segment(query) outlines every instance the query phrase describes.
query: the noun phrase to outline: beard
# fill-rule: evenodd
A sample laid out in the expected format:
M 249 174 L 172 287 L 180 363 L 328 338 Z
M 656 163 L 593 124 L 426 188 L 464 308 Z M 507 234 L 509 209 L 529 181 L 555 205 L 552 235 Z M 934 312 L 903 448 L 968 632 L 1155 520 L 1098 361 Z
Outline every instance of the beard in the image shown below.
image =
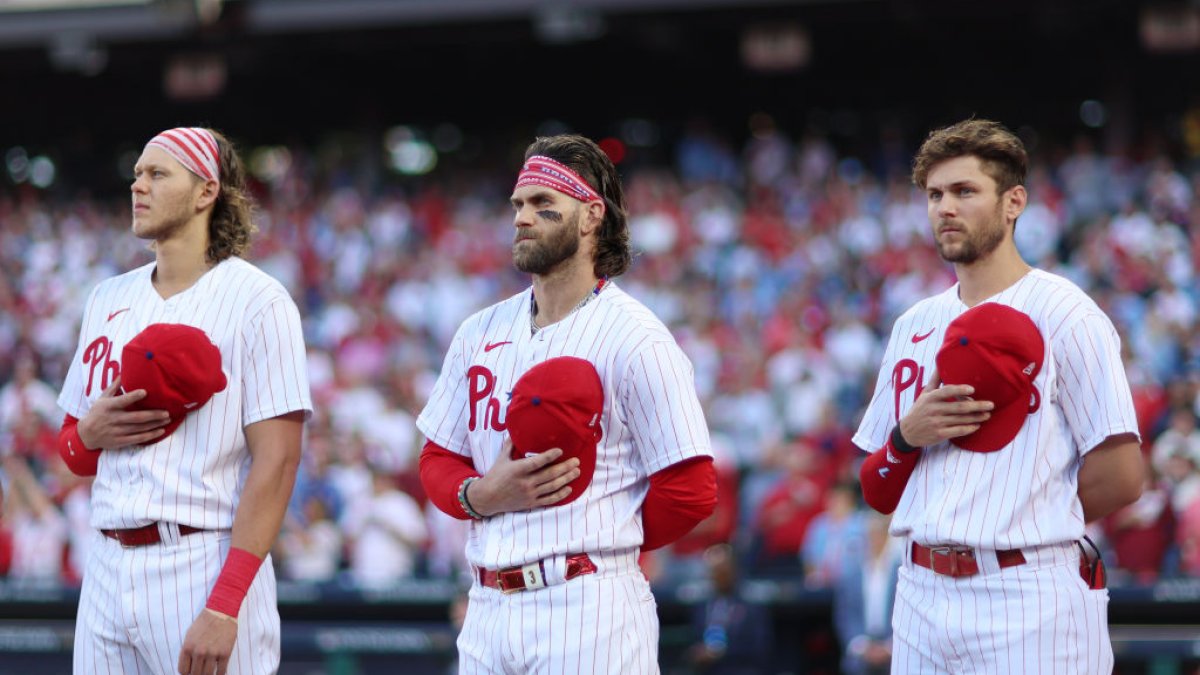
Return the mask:
M 939 239 L 935 240 L 939 256 L 947 262 L 968 265 L 972 264 L 995 251 L 1004 240 L 1005 236 L 1005 226 L 1002 211 L 1002 205 L 998 204 L 992 218 L 982 224 L 974 231 L 963 232 L 966 236 L 962 242 L 946 243 Z
M 185 226 L 190 218 L 186 205 L 180 204 L 177 209 L 173 209 L 169 212 L 157 215 L 153 221 L 143 220 L 139 222 L 136 216 L 132 219 L 131 228 L 134 235 L 140 239 L 147 240 L 157 240 L 167 238 Z
M 546 275 L 564 262 L 575 256 L 579 249 L 581 240 L 578 227 L 581 212 L 577 209 L 566 222 L 556 223 L 538 238 L 518 239 L 514 242 L 512 252 L 514 266 L 521 272 L 539 275 Z

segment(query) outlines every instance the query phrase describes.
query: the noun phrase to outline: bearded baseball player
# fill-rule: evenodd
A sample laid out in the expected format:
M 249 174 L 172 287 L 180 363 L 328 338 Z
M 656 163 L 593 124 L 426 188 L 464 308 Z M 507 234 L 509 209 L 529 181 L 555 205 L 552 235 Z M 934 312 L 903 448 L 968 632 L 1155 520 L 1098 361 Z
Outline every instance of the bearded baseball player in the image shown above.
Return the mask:
M 955 266 L 958 284 L 918 303 L 895 322 L 874 393 L 853 442 L 870 453 L 859 474 L 868 504 L 885 514 L 895 511 L 890 533 L 906 539 L 906 562 L 901 569 L 894 612 L 893 673 L 1108 673 L 1114 668 L 1101 563 L 1082 540 L 1085 525 L 1139 498 L 1144 471 L 1132 401 L 1113 324 L 1097 305 L 1069 280 L 1028 266 L 1017 253 L 1012 234 L 1025 205 L 1027 155 L 1020 140 L 998 123 L 974 118 L 931 133 L 915 157 L 913 181 L 926 193 L 929 219 L 940 256 Z
M 280 663 L 280 628 L 273 571 L 267 554 L 277 536 L 299 463 L 303 422 L 312 409 L 298 308 L 281 285 L 241 258 L 253 232 L 242 164 L 233 146 L 220 134 L 207 128 L 174 128 L 149 140 L 134 168 L 132 232 L 154 249 L 154 262 L 98 284 L 84 307 L 80 339 L 58 402 L 67 414 L 59 439 L 60 454 L 74 473 L 93 476 L 91 525 L 97 530 L 85 569 L 74 643 L 74 673 L 274 673 Z
M 658 624 L 655 601 L 638 564 L 638 553 L 671 543 L 712 512 L 717 498 L 708 429 L 695 389 L 692 366 L 662 322 L 613 282 L 631 261 L 623 191 L 614 165 L 595 143 L 578 135 L 541 137 L 529 146 L 512 195 L 515 231 L 512 251 L 515 268 L 533 275 L 530 289 L 472 315 L 457 331 L 432 394 L 417 423 L 428 440 L 420 460 L 421 481 L 434 504 L 451 516 L 472 521 L 466 552 L 475 574 L 467 615 L 458 642 L 461 673 L 657 673 Z

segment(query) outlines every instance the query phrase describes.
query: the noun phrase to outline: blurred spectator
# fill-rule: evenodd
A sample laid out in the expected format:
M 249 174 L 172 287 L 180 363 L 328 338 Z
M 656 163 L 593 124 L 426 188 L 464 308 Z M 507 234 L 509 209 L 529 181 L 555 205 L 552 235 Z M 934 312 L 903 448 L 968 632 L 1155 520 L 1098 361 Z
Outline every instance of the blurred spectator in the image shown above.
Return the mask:
M 350 577 L 363 588 L 385 588 L 399 580 L 413 577 L 418 555 L 427 540 L 425 521 L 420 508 L 413 498 L 396 488 L 392 476 L 376 468 L 371 474 L 371 491 L 367 499 L 354 503 L 345 520 L 346 535 L 350 542 Z
M 1157 581 L 1166 561 L 1168 550 L 1173 540 L 1175 519 L 1171 506 L 1169 488 L 1157 479 L 1157 471 L 1151 470 L 1147 472 L 1146 485 L 1138 501 L 1104 518 L 1104 535 L 1115 555 L 1115 562 L 1120 571 L 1129 575 L 1132 582 L 1139 585 L 1147 585 Z
M 835 579 L 833 605 L 835 627 L 843 649 L 842 672 L 848 675 L 885 675 L 890 672 L 892 632 L 891 621 L 898 574 L 904 552 L 903 542 L 888 535 L 889 517 L 871 511 L 864 514 L 865 523 L 862 533 L 861 564 L 846 564 L 841 567 Z
M 426 554 L 426 574 L 432 578 L 452 580 L 470 585 L 472 577 L 472 568 L 467 562 L 465 554 L 467 539 L 469 532 L 469 521 L 456 519 L 446 514 L 428 501 L 424 509 L 426 529 L 430 534 Z
M 1170 504 L 1176 514 L 1185 513 L 1192 504 L 1200 499 L 1200 465 L 1189 453 L 1177 452 L 1169 456 L 1165 461 L 1162 476 L 1163 483 L 1170 494 Z
M 16 354 L 12 378 L 0 390 L 0 433 L 15 426 L 21 419 L 30 416 L 36 416 L 42 424 L 56 427 L 61 420 L 62 415 L 56 404 L 57 393 L 53 387 L 38 378 L 38 370 L 36 356 L 27 348 L 21 348 Z
M 846 566 L 853 566 L 862 559 L 867 511 L 859 508 L 858 499 L 861 490 L 856 483 L 840 482 L 831 487 L 826 496 L 824 511 L 813 519 L 806 533 L 801 552 L 804 569 L 804 581 L 807 588 L 824 588 L 832 586 Z
M 1195 414 L 1189 408 L 1178 408 L 1171 412 L 1169 419 L 1169 426 L 1154 442 L 1151 457 L 1151 467 L 1159 474 L 1166 472 L 1168 463 L 1173 456 L 1180 455 L 1190 458 L 1194 464 L 1200 465 L 1200 431 L 1196 426 Z
M 1195 500 L 1178 517 L 1177 540 L 1180 552 L 1180 571 L 1183 575 L 1194 578 L 1200 578 L 1200 500 Z
M 63 416 L 56 403 L 57 393 L 52 387 L 38 378 L 36 358 L 28 348 L 17 350 L 12 377 L 0 390 L 0 442 L 17 454 L 34 460 L 39 468 L 46 460 L 54 459 L 55 432 Z
M 715 675 L 756 675 L 767 672 L 774 643 L 772 624 L 766 607 L 746 600 L 742 595 L 739 574 L 733 549 L 727 544 L 712 546 L 704 554 L 712 591 L 704 603 L 697 605 L 693 613 L 692 624 L 696 642 L 687 650 L 687 658 L 697 672 Z
M 81 585 L 84 566 L 95 532 L 90 523 L 91 511 L 90 495 L 92 479 L 78 476 L 71 472 L 62 461 L 52 461 L 48 472 L 49 486 L 53 488 L 52 497 L 53 501 L 60 505 L 67 524 L 68 538 L 68 549 L 63 571 L 63 580 L 70 585 L 77 586 Z
M 297 581 L 323 582 L 333 580 L 341 565 L 344 543 L 341 531 L 330 516 L 331 511 L 328 498 L 316 492 L 309 492 L 301 501 L 301 518 L 296 518 L 289 512 L 277 545 L 285 578 Z
M 12 530 L 12 561 L 8 576 L 14 579 L 32 581 L 61 581 L 68 536 L 68 523 L 29 467 L 25 459 L 13 455 L 4 459 L 4 468 L 11 480 L 7 496 L 6 514 Z
M 785 473 L 766 496 L 758 513 L 756 524 L 758 551 L 753 561 L 755 573 L 797 577 L 801 576 L 800 551 L 810 524 L 824 508 L 824 486 L 817 479 L 817 456 L 812 447 L 800 442 L 792 445 L 783 457 Z
M 459 589 L 449 606 L 448 614 L 450 623 L 454 630 L 456 638 L 460 634 L 465 623 L 469 601 L 468 589 Z M 446 675 L 460 675 L 457 650 L 452 650 L 452 654 L 445 670 Z M 437 511 L 436 506 L 433 510 Z

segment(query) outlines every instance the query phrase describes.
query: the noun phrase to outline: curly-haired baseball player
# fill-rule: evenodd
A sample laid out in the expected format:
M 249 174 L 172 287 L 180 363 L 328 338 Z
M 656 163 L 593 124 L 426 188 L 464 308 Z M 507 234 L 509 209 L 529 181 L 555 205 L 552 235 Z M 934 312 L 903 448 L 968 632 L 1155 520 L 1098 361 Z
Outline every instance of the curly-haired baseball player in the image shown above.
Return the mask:
M 708 430 L 695 390 L 691 365 L 661 321 L 612 281 L 630 262 L 625 202 L 615 167 L 595 143 L 577 135 L 538 138 L 529 148 L 510 200 L 515 212 L 514 265 L 532 276 L 532 287 L 465 320 L 452 342 L 437 383 L 417 423 L 428 441 L 421 457 L 421 479 L 430 498 L 442 511 L 472 522 L 466 553 L 475 571 L 466 620 L 458 641 L 462 673 L 657 673 L 658 624 L 654 599 L 637 563 L 638 553 L 672 542 L 713 511 L 717 497 Z
M 1087 524 L 1138 498 L 1144 471 L 1134 411 L 1113 324 L 1092 300 L 1067 279 L 1031 267 L 1022 260 L 1013 241 L 1014 227 L 1026 204 L 1026 153 L 1020 140 L 998 123 L 974 118 L 931 133 L 915 157 L 913 180 L 926 194 L 929 218 L 939 255 L 955 267 L 958 284 L 917 304 L 895 321 L 875 392 L 853 442 L 870 453 L 859 474 L 867 502 L 883 513 L 895 511 L 890 533 L 907 539 L 895 605 L 892 673 L 1107 673 L 1114 667 L 1100 564 L 1080 542 Z
M 75 473 L 94 476 L 91 523 L 97 530 L 85 569 L 74 644 L 75 673 L 273 673 L 279 668 L 280 630 L 272 565 L 264 560 L 280 528 L 299 462 L 303 421 L 312 408 L 299 312 L 284 287 L 241 258 L 253 231 L 241 160 L 225 137 L 207 128 L 174 128 L 150 139 L 134 167 L 132 234 L 151 243 L 156 261 L 100 283 L 87 298 L 78 346 L 58 401 L 67 414 L 59 440 L 60 454 Z

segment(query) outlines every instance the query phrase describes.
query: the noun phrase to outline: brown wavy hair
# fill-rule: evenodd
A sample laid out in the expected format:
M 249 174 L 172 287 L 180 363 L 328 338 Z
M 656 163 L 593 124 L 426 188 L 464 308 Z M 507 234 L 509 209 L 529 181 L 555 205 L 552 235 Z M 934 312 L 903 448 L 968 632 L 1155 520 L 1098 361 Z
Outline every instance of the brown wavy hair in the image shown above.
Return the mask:
M 214 265 L 232 256 L 242 256 L 249 250 L 252 237 L 258 230 L 254 222 L 254 204 L 247 191 L 245 167 L 233 143 L 217 130 L 209 129 L 217 142 L 219 151 L 220 191 L 214 205 L 209 224 L 209 242 L 205 258 Z
M 1002 194 L 1011 188 L 1025 183 L 1029 157 L 1021 140 L 1000 123 L 982 119 L 969 119 L 953 125 L 932 131 L 919 149 L 914 159 L 912 177 L 913 183 L 924 191 L 929 172 L 933 166 L 943 161 L 963 156 L 975 156 L 980 160 L 982 171 L 997 182 L 997 194 Z
M 605 204 L 605 215 L 598 232 L 597 245 L 594 262 L 594 274 L 598 277 L 614 277 L 626 272 L 632 260 L 632 254 L 627 220 L 628 212 L 620 178 L 612 161 L 595 142 L 585 137 L 574 134 L 562 134 L 553 136 L 536 138 L 526 149 L 525 160 L 534 155 L 550 157 L 572 169 L 600 194 Z

